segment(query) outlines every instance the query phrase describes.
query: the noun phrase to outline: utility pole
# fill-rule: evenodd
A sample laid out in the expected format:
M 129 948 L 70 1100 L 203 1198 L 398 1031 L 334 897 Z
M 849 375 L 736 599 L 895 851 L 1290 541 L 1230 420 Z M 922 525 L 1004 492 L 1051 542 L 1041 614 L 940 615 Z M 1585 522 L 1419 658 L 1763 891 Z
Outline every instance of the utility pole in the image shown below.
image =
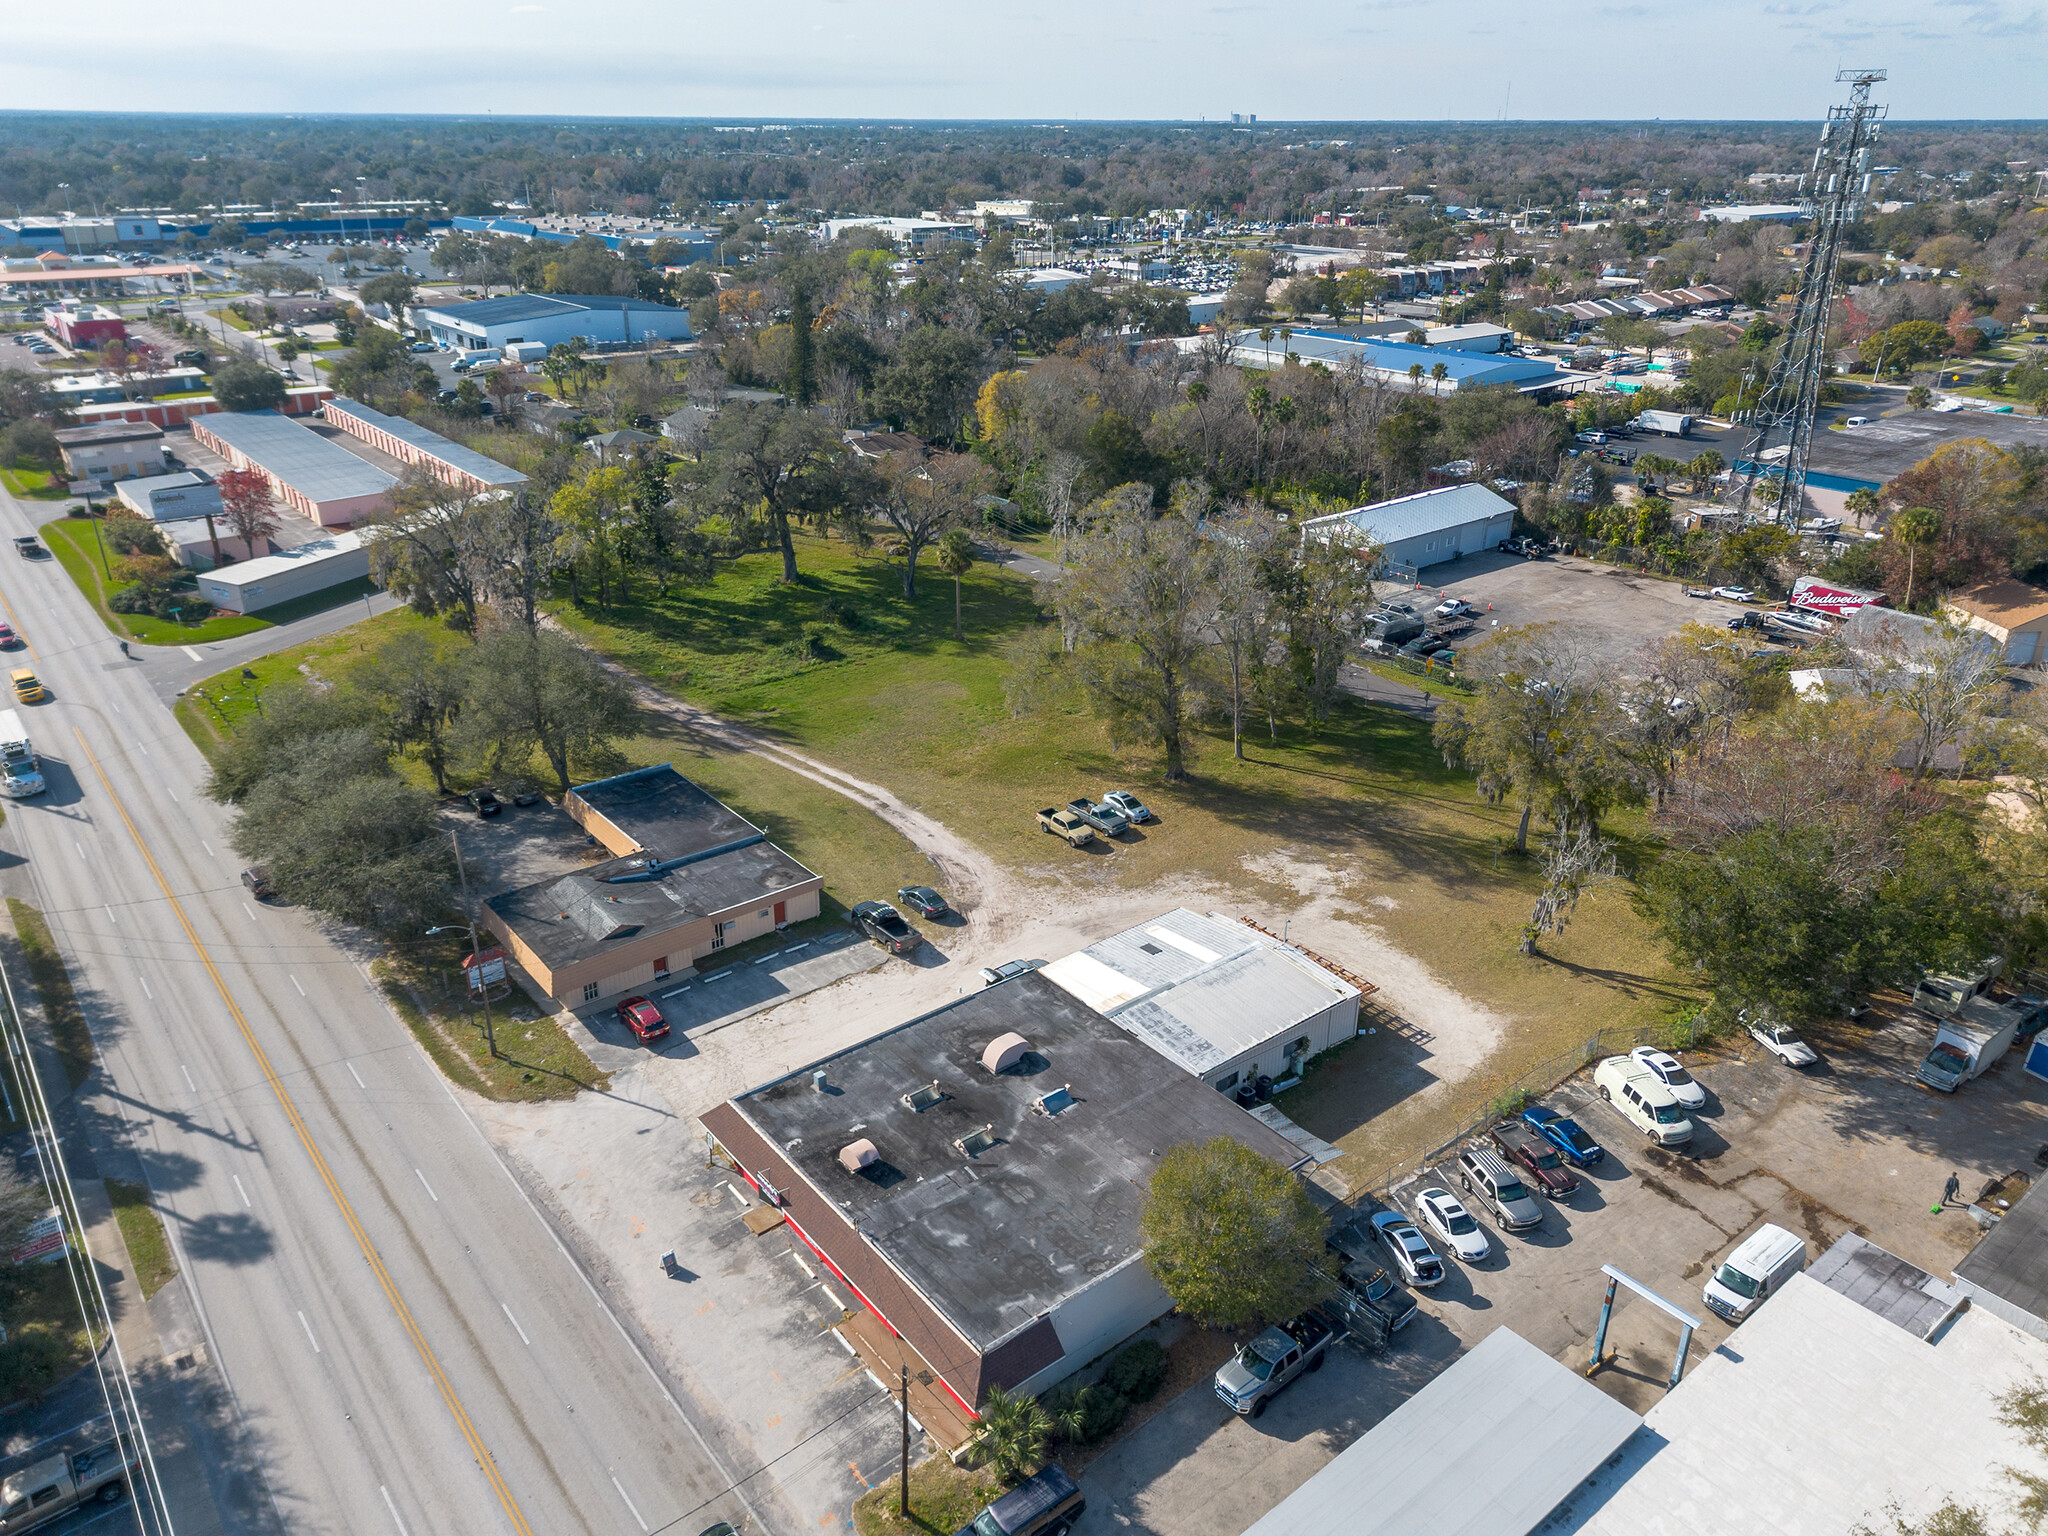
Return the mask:
M 471 959 L 475 958 L 479 952 L 474 917 L 466 881 L 466 870 L 460 852 L 458 833 L 451 831 L 450 838 L 457 858 L 459 879 L 469 937 Z M 486 978 L 481 987 L 488 1051 L 493 1060 L 499 1056 L 495 1046 L 494 1031 L 488 994 L 489 982 Z M 478 966 L 479 973 L 485 968 Z
M 901 1386 L 901 1469 L 899 1507 L 899 1515 L 907 1520 L 910 1515 L 909 1485 L 910 1423 L 908 1411 L 908 1378 L 907 1363 L 899 1366 Z
M 1831 107 L 1802 193 L 1812 220 L 1812 231 L 1792 317 L 1777 352 L 1760 354 L 1756 367 L 1743 381 L 1758 403 L 1748 414 L 1752 434 L 1743 454 L 1749 467 L 1736 502 L 1737 511 L 1747 512 L 1759 479 L 1771 480 L 1769 517 L 1783 526 L 1795 527 L 1801 518 L 1816 406 L 1827 364 L 1827 338 L 1839 256 L 1847 228 L 1858 219 L 1870 181 L 1870 152 L 1887 109 L 1870 104 L 1871 85 L 1888 79 L 1886 69 L 1840 70 L 1835 78 L 1852 86 L 1848 105 Z

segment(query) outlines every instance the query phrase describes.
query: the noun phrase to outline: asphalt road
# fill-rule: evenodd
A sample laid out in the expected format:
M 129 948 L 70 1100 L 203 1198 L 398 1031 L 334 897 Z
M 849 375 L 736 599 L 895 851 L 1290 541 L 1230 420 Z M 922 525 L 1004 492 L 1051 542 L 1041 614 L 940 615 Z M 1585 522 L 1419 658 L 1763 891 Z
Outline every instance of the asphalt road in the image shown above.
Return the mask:
M 100 622 L 53 561 L 0 566 L 0 606 L 31 646 L 11 663 L 32 665 L 55 697 L 21 712 L 44 758 L 48 794 L 8 806 L 3 838 L 27 864 L 7 876 L 47 913 L 92 1023 L 102 1067 L 81 1093 L 99 1141 L 128 1143 L 154 1187 L 217 1362 L 239 1407 L 243 1466 L 210 1471 L 261 1479 L 279 1524 L 299 1532 L 695 1532 L 723 1518 L 749 1531 L 792 1528 L 768 1478 L 727 1495 L 735 1459 L 717 1448 L 715 1422 L 666 1386 L 369 981 L 360 957 L 301 913 L 245 902 L 222 814 L 199 793 L 206 767 L 166 710 L 149 667 L 122 662 Z M 0 492 L 6 535 L 31 531 L 32 510 Z

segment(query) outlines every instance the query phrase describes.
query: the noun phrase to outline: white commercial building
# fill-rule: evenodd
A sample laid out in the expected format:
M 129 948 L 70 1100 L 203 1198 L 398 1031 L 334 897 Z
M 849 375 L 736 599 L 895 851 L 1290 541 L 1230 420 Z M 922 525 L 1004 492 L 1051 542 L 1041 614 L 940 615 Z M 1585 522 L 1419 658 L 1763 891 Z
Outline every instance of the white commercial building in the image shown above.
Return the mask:
M 1381 546 L 1383 568 L 1413 571 L 1448 560 L 1493 549 L 1513 533 L 1514 504 L 1482 484 L 1466 483 L 1441 487 L 1306 521 L 1301 529 L 1304 543 L 1311 539 Z
M 965 222 L 917 218 L 878 216 L 859 216 L 827 220 L 819 227 L 827 244 L 853 229 L 868 229 L 881 233 L 894 242 L 920 246 L 930 241 L 972 242 L 977 236 L 976 225 Z
M 248 614 L 367 577 L 369 572 L 368 549 L 359 533 L 345 532 L 308 542 L 282 552 L 204 574 L 199 581 L 200 594 L 216 607 L 229 612 Z
M 414 325 L 427 330 L 434 340 L 460 351 L 505 347 L 520 342 L 535 342 L 550 346 L 580 339 L 590 347 L 640 345 L 651 342 L 687 341 L 693 336 L 686 311 L 632 296 L 516 294 L 451 305 L 414 304 L 408 315 Z
M 1301 951 L 1227 916 L 1176 909 L 1045 966 L 1044 976 L 1166 1058 L 1221 1092 L 1231 1092 L 1264 1076 L 1278 1080 L 1293 1076 L 1310 1057 L 1356 1036 L 1362 989 Z

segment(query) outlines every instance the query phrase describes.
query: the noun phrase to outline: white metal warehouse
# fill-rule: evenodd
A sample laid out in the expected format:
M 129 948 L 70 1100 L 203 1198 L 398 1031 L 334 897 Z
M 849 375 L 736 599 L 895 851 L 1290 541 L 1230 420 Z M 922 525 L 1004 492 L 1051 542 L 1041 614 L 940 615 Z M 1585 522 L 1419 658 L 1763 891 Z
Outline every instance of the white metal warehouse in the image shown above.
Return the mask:
M 1162 1055 L 1221 1092 L 1229 1092 L 1264 1075 L 1278 1080 L 1297 1072 L 1305 1060 L 1356 1035 L 1362 990 L 1297 949 L 1225 915 L 1177 909 L 1048 964 L 1043 975 Z
M 359 533 L 345 532 L 314 540 L 279 553 L 203 574 L 199 583 L 202 596 L 216 607 L 231 612 L 247 614 L 368 576 L 368 549 Z
M 1383 567 L 1418 569 L 1462 556 L 1491 550 L 1512 534 L 1515 505 L 1484 485 L 1463 482 L 1308 520 L 1301 529 L 1304 547 L 1309 539 L 1381 546 Z

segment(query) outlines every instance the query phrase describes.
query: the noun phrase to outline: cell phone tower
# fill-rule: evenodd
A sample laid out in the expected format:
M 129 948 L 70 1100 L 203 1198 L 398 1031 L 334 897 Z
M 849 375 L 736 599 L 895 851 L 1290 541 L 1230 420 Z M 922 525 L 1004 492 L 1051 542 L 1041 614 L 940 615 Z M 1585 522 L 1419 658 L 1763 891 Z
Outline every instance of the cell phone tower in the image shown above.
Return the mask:
M 1815 414 L 1827 362 L 1827 334 L 1840 252 L 1846 230 L 1859 219 L 1870 181 L 1870 153 L 1887 109 L 1870 103 L 1871 86 L 1887 79 L 1886 69 L 1840 70 L 1835 80 L 1852 85 L 1848 103 L 1830 108 L 1810 173 L 1801 180 L 1800 193 L 1812 230 L 1791 321 L 1775 353 L 1765 353 L 1742 387 L 1758 403 L 1739 418 L 1752 430 L 1743 456 L 1748 468 L 1736 507 L 1748 513 L 1754 499 L 1766 504 L 1771 520 L 1795 528 L 1801 517 Z

